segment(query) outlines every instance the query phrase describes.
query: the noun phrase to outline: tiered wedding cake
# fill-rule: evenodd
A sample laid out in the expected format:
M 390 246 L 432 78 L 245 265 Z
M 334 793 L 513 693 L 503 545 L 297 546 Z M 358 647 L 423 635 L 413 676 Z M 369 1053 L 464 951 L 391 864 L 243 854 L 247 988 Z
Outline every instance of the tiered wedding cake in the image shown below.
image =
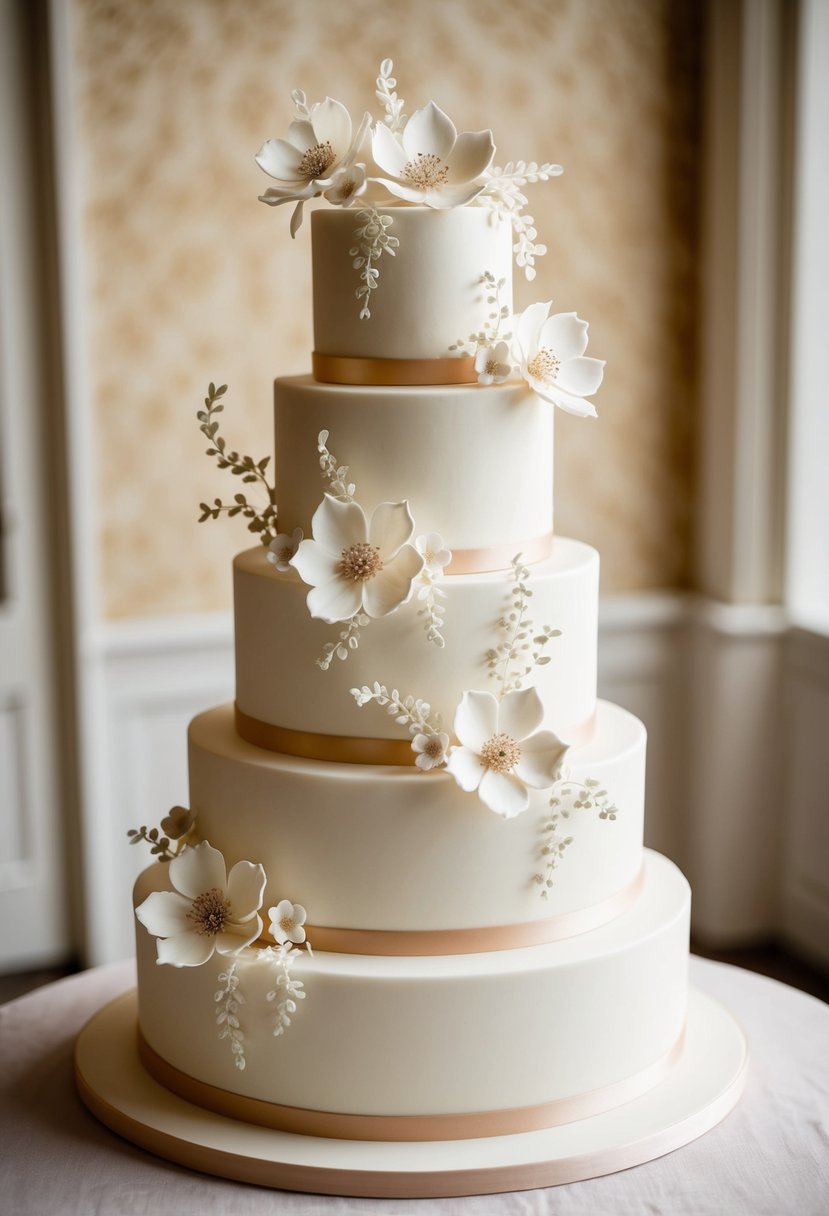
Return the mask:
M 299 92 L 289 138 L 265 144 L 258 163 L 277 180 L 265 202 L 295 201 L 294 231 L 305 199 L 322 194 L 333 206 L 313 213 L 314 375 L 275 381 L 275 488 L 267 480 L 266 465 L 228 450 L 217 425 L 225 389 L 212 387 L 200 420 L 214 458 L 269 495 L 262 511 L 241 494 L 228 506 L 266 541 L 234 561 L 237 701 L 197 716 L 190 728 L 190 810 L 177 808 L 149 838 L 162 861 L 143 871 L 136 886 L 140 1042 L 143 1064 L 162 1084 L 195 1104 L 253 1124 L 344 1140 L 433 1141 L 499 1136 L 569 1123 L 633 1100 L 662 1081 L 681 1054 L 687 995 L 689 889 L 672 863 L 642 848 L 645 730 L 632 714 L 596 698 L 598 555 L 587 545 L 553 535 L 553 407 L 590 415 L 604 365 L 585 355 L 587 325 L 542 303 L 512 316 L 512 253 L 530 271 L 539 247 L 522 190 L 558 172 L 552 164 L 494 167 L 491 132 L 460 134 L 433 103 L 405 119 L 387 61 L 377 82 L 385 116 L 370 131 L 368 115 L 354 136 L 344 108 L 329 100 L 309 108 Z

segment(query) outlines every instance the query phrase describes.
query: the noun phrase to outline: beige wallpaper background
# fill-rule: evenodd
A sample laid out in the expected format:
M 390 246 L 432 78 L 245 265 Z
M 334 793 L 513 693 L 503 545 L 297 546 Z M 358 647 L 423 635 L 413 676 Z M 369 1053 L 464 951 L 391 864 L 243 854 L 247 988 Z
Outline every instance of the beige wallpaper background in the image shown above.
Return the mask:
M 224 426 L 230 444 L 259 458 L 272 448 L 273 376 L 307 370 L 311 338 L 308 228 L 290 241 L 287 208 L 271 211 L 255 199 L 267 182 L 252 160 L 261 142 L 287 128 L 292 87 L 303 87 L 311 100 L 332 93 L 355 111 L 374 110 L 374 81 L 381 58 L 391 55 L 408 112 L 434 97 L 463 129 L 493 126 L 499 163 L 516 158 L 559 161 L 564 177 L 533 189 L 530 209 L 550 250 L 533 285 L 517 280 L 517 306 L 548 297 L 591 321 L 591 353 L 609 361 L 596 423 L 557 413 L 556 503 L 558 531 L 587 540 L 601 549 L 605 592 L 682 585 L 687 579 L 694 409 L 695 225 L 699 141 L 698 4 L 688 0 L 220 0 L 71 0 L 76 114 L 83 211 L 86 352 L 95 433 L 105 613 L 110 619 L 229 608 L 230 557 L 250 541 L 241 521 L 196 524 L 198 501 L 234 492 L 236 481 L 209 462 L 194 418 L 209 379 L 230 383 Z

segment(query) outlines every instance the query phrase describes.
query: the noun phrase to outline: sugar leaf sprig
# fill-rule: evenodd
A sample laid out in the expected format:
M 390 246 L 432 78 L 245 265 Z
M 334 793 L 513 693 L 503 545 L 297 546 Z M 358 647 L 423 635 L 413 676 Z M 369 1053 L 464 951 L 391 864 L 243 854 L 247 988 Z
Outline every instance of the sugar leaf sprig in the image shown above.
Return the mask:
M 511 562 L 514 587 L 510 594 L 508 610 L 500 620 L 499 625 L 505 636 L 503 641 L 485 654 L 489 678 L 500 682 L 499 697 L 523 687 L 523 681 L 534 668 L 547 665 L 552 657 L 543 652 L 551 640 L 561 636 L 561 631 L 545 624 L 537 635 L 529 611 L 529 601 L 534 592 L 526 585 L 531 572 L 522 564 L 520 552 Z
M 316 660 L 317 665 L 324 671 L 328 671 L 335 657 L 344 662 L 351 652 L 359 647 L 360 630 L 368 626 L 371 619 L 366 613 L 360 612 L 349 620 L 339 634 L 337 639 L 324 643 L 322 655 Z
M 290 944 L 283 944 L 275 947 L 266 947 L 261 950 L 259 956 L 261 960 L 272 965 L 276 971 L 275 987 L 266 993 L 266 1000 L 274 1005 L 272 1031 L 273 1037 L 281 1037 L 291 1025 L 293 1016 L 297 1011 L 297 1002 L 306 998 L 303 981 L 292 976 L 292 968 L 300 952 L 292 948 Z
M 223 399 L 227 391 L 227 385 L 216 386 L 211 381 L 204 402 L 204 409 L 197 412 L 199 428 L 210 443 L 205 454 L 215 458 L 219 469 L 228 469 L 245 484 L 257 484 L 266 491 L 267 504 L 262 509 L 249 502 L 245 493 L 241 492 L 235 494 L 232 502 L 226 503 L 216 497 L 211 504 L 200 502 L 201 514 L 198 521 L 216 520 L 225 512 L 230 518 L 240 515 L 247 520 L 247 529 L 258 536 L 263 545 L 268 546 L 278 535 L 275 489 L 268 479 L 266 472 L 270 455 L 258 461 L 228 448 L 224 437 L 220 433 L 217 415 L 224 411 Z
M 383 121 L 393 133 L 401 130 L 406 126 L 407 116 L 403 113 L 404 101 L 396 93 L 397 80 L 393 75 L 393 62 L 389 57 L 381 62 L 377 79 L 375 95 L 385 110 Z
M 583 783 L 564 778 L 554 786 L 549 800 L 550 812 L 542 825 L 542 842 L 539 853 L 544 863 L 542 871 L 533 875 L 533 881 L 541 887 L 540 897 L 547 900 L 554 883 L 553 875 L 561 863 L 566 851 L 574 840 L 573 835 L 563 835 L 560 830 L 563 820 L 568 820 L 574 810 L 597 810 L 599 820 L 617 821 L 618 807 L 610 801 L 607 790 L 601 788 L 601 781 L 587 777 Z
M 389 690 L 386 686 L 375 681 L 372 686 L 366 685 L 349 690 L 360 708 L 372 702 L 385 709 L 388 714 L 394 717 L 397 724 L 407 727 L 412 736 L 423 733 L 435 733 L 441 730 L 441 719 L 439 714 L 432 715 L 431 706 L 427 701 L 408 695 L 402 698 L 397 689 Z
M 394 257 L 400 240 L 388 232 L 393 223 L 393 217 L 379 212 L 375 206 L 369 205 L 357 214 L 357 225 L 353 233 L 354 244 L 349 250 L 353 268 L 359 271 L 359 285 L 355 290 L 355 296 L 362 306 L 358 318 L 365 321 L 371 317 L 370 298 L 378 286 L 380 273 L 376 264 L 384 253 Z
M 329 430 L 322 430 L 318 436 L 317 446 L 320 457 L 320 467 L 322 476 L 329 484 L 329 493 L 339 501 L 348 503 L 353 502 L 356 489 L 355 483 L 348 481 L 349 467 L 344 465 L 339 465 L 336 459 L 326 446 L 329 436 Z
M 469 335 L 467 339 L 460 338 L 448 348 L 450 352 L 462 352 L 466 354 L 474 354 L 483 347 L 492 347 L 499 341 L 509 342 L 513 335 L 509 332 L 501 333 L 501 327 L 510 315 L 510 311 L 507 305 L 502 303 L 501 297 L 506 281 L 504 277 L 498 279 L 489 271 L 484 271 L 478 281 L 487 290 L 486 303 L 492 307 L 481 330 Z
M 195 811 L 176 805 L 161 822 L 160 827 L 149 828 L 145 825 L 127 832 L 130 844 L 145 842 L 150 845 L 151 854 L 161 862 L 171 861 L 195 841 Z
M 517 161 L 508 163 L 502 168 L 493 165 L 489 172 L 489 179 L 483 191 L 476 201 L 478 205 L 487 207 L 511 224 L 515 240 L 513 248 L 518 266 L 524 269 L 526 279 L 531 282 L 536 276 L 535 259 L 547 253 L 547 246 L 538 242 L 534 218 L 522 210 L 529 203 L 523 188 L 527 185 L 547 181 L 562 174 L 563 168 L 558 164 Z
M 216 1023 L 219 1028 L 219 1040 L 228 1039 L 236 1068 L 243 1071 L 246 1066 L 244 1047 L 244 1034 L 241 1028 L 239 1013 L 240 1006 L 246 1002 L 240 988 L 240 980 L 236 970 L 236 963 L 232 962 L 227 970 L 219 973 L 218 980 L 224 986 L 214 992 L 214 999 L 216 1006 Z

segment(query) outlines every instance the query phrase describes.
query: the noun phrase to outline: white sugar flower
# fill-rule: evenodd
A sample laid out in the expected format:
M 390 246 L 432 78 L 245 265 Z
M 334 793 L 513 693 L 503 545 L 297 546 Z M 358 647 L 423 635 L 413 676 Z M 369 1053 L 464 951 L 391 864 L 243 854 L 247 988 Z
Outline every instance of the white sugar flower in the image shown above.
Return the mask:
M 456 711 L 454 728 L 461 745 L 451 750 L 447 767 L 463 790 L 470 792 L 477 790 L 480 798 L 489 809 L 507 818 L 512 818 L 524 811 L 529 804 L 528 786 L 539 789 L 551 788 L 555 782 L 567 748 L 552 731 L 538 731 L 543 719 L 543 707 L 535 688 L 511 691 L 500 701 L 488 691 L 466 691 Z
M 266 559 L 276 567 L 277 571 L 284 573 L 290 570 L 290 563 L 303 539 L 303 532 L 301 528 L 296 528 L 292 535 L 280 533 L 270 544 Z
M 476 353 L 474 366 L 478 376 L 478 382 L 483 385 L 490 385 L 504 382 L 511 375 L 512 365 L 508 343 L 502 340 L 493 345 L 479 347 Z
M 552 302 L 531 304 L 516 320 L 515 347 L 520 373 L 539 396 L 572 414 L 596 417 L 596 411 L 592 403 L 584 399 L 595 393 L 602 383 L 605 361 L 583 356 L 587 346 L 588 323 L 579 319 L 575 313 L 561 313 L 548 316 Z
M 194 847 L 186 849 L 169 863 L 169 878 L 175 890 L 152 892 L 136 910 L 136 916 L 152 935 L 157 937 L 157 962 L 178 967 L 202 965 L 216 952 L 223 955 L 236 955 L 260 936 L 263 922 L 257 913 L 261 907 L 266 879 L 263 867 L 246 861 L 237 862 L 228 875 L 223 854 L 205 841 Z
M 336 171 L 333 177 L 331 186 L 323 192 L 323 197 L 333 205 L 347 207 L 366 191 L 368 182 L 365 166 L 361 164 L 345 164 Z
M 307 916 L 306 909 L 301 905 L 295 904 L 286 899 L 281 901 L 274 907 L 268 909 L 271 933 L 277 943 L 282 947 L 288 943 L 301 944 L 306 941 L 306 932 L 304 926 Z
M 432 732 L 428 733 L 419 733 L 414 736 L 411 746 L 416 755 L 415 765 L 423 771 L 428 771 L 446 763 L 449 737 L 445 732 Z
M 327 493 L 312 519 L 313 539 L 304 539 L 290 563 L 312 589 L 306 598 L 311 616 L 331 623 L 350 620 L 361 611 L 374 618 L 383 617 L 394 611 L 410 597 L 413 581 L 423 568 L 423 558 L 409 542 L 414 530 L 414 522 L 407 502 L 383 503 L 376 508 L 369 523 L 362 508 L 355 502 L 342 502 Z
M 486 183 L 481 178 L 491 164 L 495 150 L 491 130 L 459 133 L 450 118 L 432 101 L 426 106 L 414 112 L 408 120 L 400 137 L 395 136 L 385 123 L 377 123 L 372 134 L 372 156 L 385 176 L 372 179 L 383 184 L 392 194 L 408 202 L 440 209 L 452 208 L 468 203 L 482 191 Z
M 324 101 L 316 103 L 311 107 L 309 117 L 296 120 L 289 125 L 287 139 L 272 139 L 263 144 L 255 158 L 260 167 L 278 183 L 264 192 L 259 199 L 272 207 L 292 201 L 297 203 L 291 222 L 291 235 L 295 235 L 302 221 L 302 208 L 305 201 L 330 189 L 336 190 L 339 179 L 341 191 L 344 183 L 338 172 L 351 167 L 358 154 L 370 124 L 370 115 L 366 112 L 353 140 L 351 117 L 343 104 L 326 96 Z
M 415 545 L 418 552 L 422 557 L 424 562 L 424 573 L 434 576 L 440 575 L 445 567 L 451 562 L 452 556 L 451 551 L 447 548 L 443 539 L 439 534 L 433 532 L 416 537 Z

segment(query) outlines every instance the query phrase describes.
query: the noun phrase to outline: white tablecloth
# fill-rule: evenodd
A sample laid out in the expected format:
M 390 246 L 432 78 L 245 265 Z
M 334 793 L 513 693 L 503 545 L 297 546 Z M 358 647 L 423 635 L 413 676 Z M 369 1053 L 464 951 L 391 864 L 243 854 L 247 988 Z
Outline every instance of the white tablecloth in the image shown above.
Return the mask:
M 829 1006 L 774 981 L 719 964 L 692 959 L 692 981 L 727 1005 L 743 1024 L 749 1038 L 751 1061 L 747 1090 L 736 1110 L 705 1137 L 665 1157 L 622 1173 L 562 1187 L 497 1196 L 411 1201 L 335 1198 L 271 1191 L 196 1174 L 154 1157 L 116 1137 L 89 1114 L 74 1092 L 72 1058 L 74 1038 L 85 1021 L 104 1003 L 135 983 L 131 962 L 100 968 L 57 982 L 0 1008 L 0 1211 L 16 1216 L 247 1216 L 278 1213 L 329 1216 L 367 1212 L 384 1216 L 405 1211 L 431 1216 L 537 1216 L 542 1213 L 563 1216 L 829 1216 Z

